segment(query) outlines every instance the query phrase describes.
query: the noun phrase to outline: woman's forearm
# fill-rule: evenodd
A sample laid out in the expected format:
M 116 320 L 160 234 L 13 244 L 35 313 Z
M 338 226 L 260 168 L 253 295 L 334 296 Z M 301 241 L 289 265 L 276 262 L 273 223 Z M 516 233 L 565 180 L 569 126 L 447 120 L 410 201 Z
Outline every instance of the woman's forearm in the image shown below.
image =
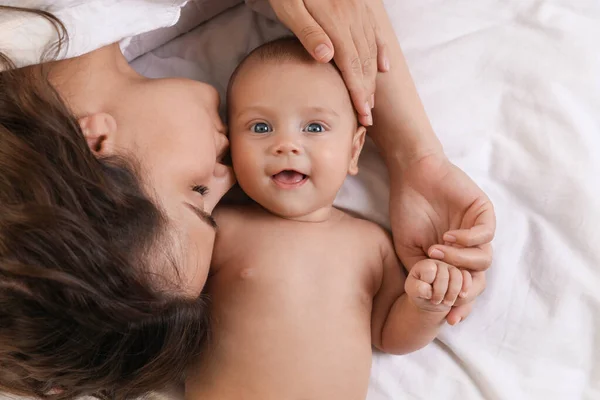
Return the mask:
M 377 85 L 375 97 L 374 124 L 369 130 L 369 134 L 380 149 L 388 167 L 396 171 L 404 169 L 411 161 L 416 160 L 430 154 L 443 152 L 442 147 L 432 128 L 416 89 L 397 38 L 385 9 L 381 0 L 372 0 L 372 9 L 379 27 L 382 31 L 387 45 L 387 53 L 390 64 L 390 70 L 386 73 L 380 73 L 377 78 Z

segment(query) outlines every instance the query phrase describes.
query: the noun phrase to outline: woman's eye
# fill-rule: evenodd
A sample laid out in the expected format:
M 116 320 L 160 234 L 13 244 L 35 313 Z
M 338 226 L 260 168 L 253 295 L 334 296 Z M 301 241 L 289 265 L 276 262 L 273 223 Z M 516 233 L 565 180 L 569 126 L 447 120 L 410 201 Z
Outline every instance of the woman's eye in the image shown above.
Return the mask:
M 206 186 L 202 185 L 197 185 L 193 187 L 192 186 L 192 190 L 202 195 L 203 196 L 207 195 L 209 190 L 208 189 Z
M 317 123 L 310 123 L 305 129 L 306 132 L 315 133 L 319 133 L 324 132 L 325 129 L 324 128 L 321 124 Z
M 257 133 L 262 134 L 271 132 L 271 129 L 269 125 L 265 123 L 261 122 L 253 125 L 252 128 L 251 128 L 254 133 Z

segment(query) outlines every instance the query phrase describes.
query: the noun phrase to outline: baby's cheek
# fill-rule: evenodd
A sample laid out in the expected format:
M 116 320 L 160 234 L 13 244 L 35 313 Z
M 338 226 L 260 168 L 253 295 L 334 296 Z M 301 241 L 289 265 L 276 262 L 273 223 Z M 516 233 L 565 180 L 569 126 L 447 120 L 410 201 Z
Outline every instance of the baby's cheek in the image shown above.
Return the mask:
M 313 170 L 317 170 L 322 175 L 326 176 L 332 185 L 341 185 L 347 175 L 350 162 L 350 157 L 344 152 L 339 149 L 335 151 L 324 152 L 321 156 L 313 159 Z
M 246 163 L 241 163 L 235 166 L 234 171 L 238 182 L 241 188 L 254 199 L 261 191 L 261 183 L 264 179 L 264 173 L 256 163 L 250 162 Z

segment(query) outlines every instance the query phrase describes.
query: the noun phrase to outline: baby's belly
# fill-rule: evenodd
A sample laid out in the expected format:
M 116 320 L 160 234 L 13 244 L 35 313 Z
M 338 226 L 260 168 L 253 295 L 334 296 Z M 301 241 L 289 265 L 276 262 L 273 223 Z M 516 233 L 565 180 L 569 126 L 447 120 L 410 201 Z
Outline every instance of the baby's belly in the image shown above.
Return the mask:
M 344 285 L 328 290 L 324 281 L 308 285 L 300 278 L 284 282 L 238 279 L 214 281 L 211 289 L 214 321 L 213 341 L 204 366 L 188 379 L 187 398 L 191 400 L 217 399 L 222 400 L 365 400 L 371 364 L 370 303 L 357 286 Z

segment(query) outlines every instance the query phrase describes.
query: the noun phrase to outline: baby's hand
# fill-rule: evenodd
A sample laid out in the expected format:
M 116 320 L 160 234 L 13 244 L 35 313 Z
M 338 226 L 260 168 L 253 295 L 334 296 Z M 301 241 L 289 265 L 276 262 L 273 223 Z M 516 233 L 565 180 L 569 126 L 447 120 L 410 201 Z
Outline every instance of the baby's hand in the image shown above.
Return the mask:
M 469 290 L 468 285 L 471 281 L 469 272 L 437 260 L 425 259 L 416 263 L 410 271 L 405 283 L 405 290 L 411 301 L 418 307 L 426 311 L 439 312 L 449 312 L 459 296 L 464 296 Z

